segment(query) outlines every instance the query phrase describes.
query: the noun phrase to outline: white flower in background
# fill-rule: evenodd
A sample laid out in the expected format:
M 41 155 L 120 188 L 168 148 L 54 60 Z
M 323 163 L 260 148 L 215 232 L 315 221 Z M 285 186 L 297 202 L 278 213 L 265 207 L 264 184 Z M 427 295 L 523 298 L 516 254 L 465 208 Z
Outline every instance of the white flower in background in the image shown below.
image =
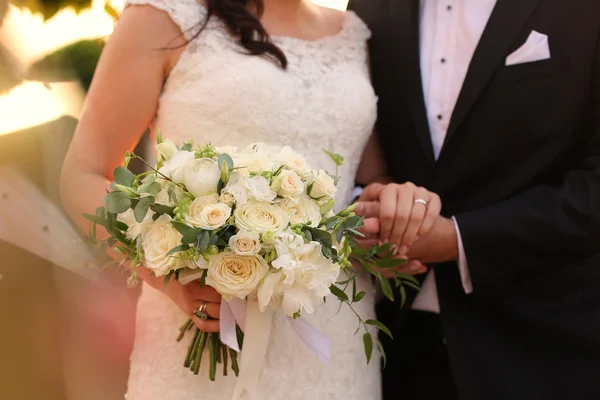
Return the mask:
M 172 140 L 168 139 L 164 139 L 161 143 L 157 145 L 157 149 L 159 154 L 162 158 L 162 159 L 166 161 L 169 160 L 178 153 L 179 150 Z
M 174 180 L 179 183 L 183 183 L 183 174 L 179 172 L 185 164 L 194 159 L 194 153 L 187 151 L 179 151 L 174 156 L 164 163 L 162 167 L 159 169 L 159 173 L 169 178 Z M 178 179 L 174 179 L 177 177 Z
M 216 204 L 209 204 L 204 206 L 198 217 L 198 222 L 195 226 L 207 230 L 215 230 L 221 227 L 226 224 L 231 215 L 231 208 L 225 204 L 221 203 Z
M 282 170 L 280 174 L 272 181 L 271 187 L 279 196 L 286 197 L 294 197 L 298 196 L 304 192 L 305 186 L 300 177 L 296 172 L 288 170 Z
M 269 146 L 260 143 L 251 145 L 234 154 L 230 154 L 230 155 L 234 161 L 235 166 L 243 169 L 249 172 L 257 172 L 259 173 L 267 171 L 272 171 L 273 167 L 273 158 L 269 153 Z
M 229 241 L 229 245 L 231 249 L 231 251 L 237 255 L 244 256 L 249 256 L 254 255 L 259 253 L 261 249 L 261 244 L 259 235 L 257 233 L 240 230 L 237 234 L 231 237 Z
M 168 252 L 181 244 L 182 235 L 171 225 L 171 217 L 165 214 L 163 214 L 153 223 L 148 231 L 142 236 L 142 246 L 144 251 L 145 261 L 145 266 L 154 272 L 156 276 L 160 277 L 172 271 L 177 270 L 186 266 L 186 262 L 179 258 L 177 254 L 167 256 Z
M 137 222 L 134 216 L 134 211 L 130 208 L 123 213 L 117 215 L 117 220 L 127 225 L 128 227 L 126 234 L 127 238 L 132 241 L 136 239 L 140 236 L 147 232 L 150 228 L 153 222 L 152 217 L 154 213 L 149 210 L 141 224 Z
M 249 256 L 240 256 L 229 251 L 225 251 L 211 257 L 206 279 L 206 284 L 214 288 L 228 301 L 236 297 L 242 299 L 255 292 L 264 276 L 268 273 L 269 267 L 263 258 L 259 255 Z
M 311 180 L 312 187 L 310 195 L 313 198 L 317 199 L 324 198 L 328 199 L 333 198 L 337 190 L 334 179 L 329 176 L 326 172 L 322 170 L 314 171 Z
M 299 198 L 283 198 L 278 204 L 282 209 L 286 211 L 292 224 L 305 224 L 314 227 L 318 227 L 322 218 L 320 208 L 315 202 L 307 196 L 303 196 Z
M 171 187 L 171 184 L 163 179 L 157 178 L 155 182 L 159 182 L 162 186 L 161 190 L 155 197 L 155 203 L 171 207 L 177 206 L 179 202 L 183 199 L 185 193 L 183 188 L 181 186 L 177 185 L 172 186 L 174 197 L 173 199 L 169 194 L 169 187 Z
M 225 192 L 230 194 L 234 198 L 237 205 L 241 205 L 247 202 L 248 200 L 253 199 L 264 202 L 273 202 L 277 196 L 277 195 L 271 188 L 268 180 L 262 176 L 255 176 L 247 178 L 236 179 L 236 183 L 228 184 L 224 191 Z
M 295 171 L 298 175 L 304 179 L 310 176 L 311 170 L 309 165 L 306 160 L 302 155 L 298 153 L 293 151 L 289 146 L 284 146 L 280 151 L 275 157 L 276 163 L 280 165 L 285 165 Z
M 218 194 L 214 193 L 215 194 L 198 197 L 196 198 L 190 203 L 189 208 L 185 216 L 185 220 L 186 224 L 191 226 L 198 227 L 204 223 L 201 214 L 204 208 L 208 205 L 214 205 L 219 202 L 219 198 Z
M 231 155 L 236 153 L 238 152 L 238 148 L 234 146 L 228 145 L 220 147 L 215 147 L 215 152 L 219 154 L 226 154 L 231 156 Z
M 183 167 L 183 182 L 189 192 L 198 197 L 216 193 L 221 174 L 217 162 L 208 158 L 201 158 L 188 161 Z
M 234 212 L 235 224 L 239 229 L 262 234 L 269 232 L 277 233 L 282 232 L 289 226 L 289 218 L 286 212 L 280 208 L 270 204 L 256 201 L 257 200 L 251 200 L 235 208 Z

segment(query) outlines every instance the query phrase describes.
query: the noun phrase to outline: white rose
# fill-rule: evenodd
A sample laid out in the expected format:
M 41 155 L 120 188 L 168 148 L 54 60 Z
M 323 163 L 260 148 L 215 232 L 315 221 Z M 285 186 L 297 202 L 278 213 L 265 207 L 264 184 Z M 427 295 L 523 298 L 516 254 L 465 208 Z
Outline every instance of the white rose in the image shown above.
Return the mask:
M 163 159 L 164 160 L 169 160 L 178 153 L 179 150 L 172 140 L 168 139 L 164 139 L 163 142 L 157 145 L 157 149 L 160 155 Z
M 315 172 L 314 171 L 311 180 L 312 187 L 310 195 L 313 198 L 319 199 L 320 198 L 333 198 L 337 190 L 334 179 L 329 176 L 324 170 L 319 170 Z
M 268 273 L 269 267 L 263 258 L 257 255 L 251 256 L 240 256 L 229 251 L 225 251 L 211 257 L 206 279 L 206 284 L 214 288 L 228 301 L 235 297 L 242 299 L 255 292 L 264 276 Z
M 158 171 L 169 178 L 174 179 L 179 183 L 182 183 L 183 174 L 179 173 L 183 166 L 190 161 L 194 159 L 194 153 L 187 151 L 178 151 L 174 156 L 164 163 L 162 167 Z M 178 181 L 175 177 L 180 178 Z
M 280 165 L 282 164 L 287 166 L 293 170 L 301 177 L 305 179 L 310 176 L 311 170 L 305 158 L 300 154 L 293 151 L 289 146 L 284 146 L 280 151 L 275 157 L 275 161 Z
M 261 234 L 269 232 L 282 232 L 289 226 L 289 218 L 285 211 L 280 208 L 270 204 L 259 202 L 254 200 L 250 200 L 236 208 L 234 214 L 236 226 L 240 229 Z
M 136 239 L 141 235 L 145 234 L 151 226 L 153 222 L 152 217 L 154 213 L 152 211 L 148 211 L 142 223 L 138 223 L 135 218 L 134 212 L 131 208 L 123 213 L 117 215 L 117 220 L 127 225 L 128 227 L 126 234 L 127 238 L 132 241 Z
M 273 158 L 267 153 L 265 148 L 258 147 L 258 145 L 254 145 L 248 147 L 237 153 L 231 155 L 232 158 L 236 167 L 242 168 L 249 172 L 258 172 L 271 171 L 273 168 Z
M 231 215 L 231 208 L 225 204 L 221 203 L 217 204 L 209 204 L 204 206 L 198 217 L 197 225 L 192 225 L 206 230 L 215 230 L 225 225 L 227 221 Z
M 314 201 L 307 196 L 304 196 L 299 198 L 285 198 L 278 203 L 278 204 L 288 215 L 292 224 L 304 224 L 313 227 L 318 227 L 322 218 L 320 208 Z
M 259 235 L 257 233 L 249 232 L 241 230 L 235 235 L 230 238 L 229 243 L 232 252 L 238 255 L 245 256 L 249 256 L 254 255 L 259 253 L 261 249 L 261 244 Z
M 214 205 L 218 203 L 218 196 L 216 193 L 211 195 L 203 196 L 195 198 L 190 204 L 189 208 L 185 216 L 185 220 L 186 224 L 196 227 L 203 225 L 203 220 L 201 214 L 204 208 L 208 205 Z
M 283 197 L 294 197 L 298 196 L 304 192 L 305 187 L 300 177 L 296 172 L 288 170 L 283 170 L 273 181 L 271 188 L 279 195 Z
M 254 199 L 258 201 L 273 202 L 278 194 L 272 191 L 268 180 L 262 176 L 252 176 L 254 177 L 236 179 L 236 183 L 228 184 L 224 191 L 234 197 L 237 205 L 241 205 L 245 203 L 250 199 Z
M 170 272 L 185 267 L 185 261 L 181 260 L 176 254 L 167 256 L 168 252 L 181 244 L 182 235 L 171 225 L 171 217 L 165 214 L 163 214 L 153 223 L 147 233 L 143 235 L 142 245 L 145 257 L 145 266 L 150 269 L 159 277 L 165 275 Z
M 208 158 L 189 160 L 184 166 L 183 182 L 189 192 L 193 194 L 196 197 L 204 196 L 209 194 L 216 193 L 221 174 L 217 162 Z
M 217 147 L 214 148 L 215 152 L 219 154 L 226 154 L 231 155 L 237 153 L 238 149 L 237 147 L 229 145 L 225 145 L 227 146 Z

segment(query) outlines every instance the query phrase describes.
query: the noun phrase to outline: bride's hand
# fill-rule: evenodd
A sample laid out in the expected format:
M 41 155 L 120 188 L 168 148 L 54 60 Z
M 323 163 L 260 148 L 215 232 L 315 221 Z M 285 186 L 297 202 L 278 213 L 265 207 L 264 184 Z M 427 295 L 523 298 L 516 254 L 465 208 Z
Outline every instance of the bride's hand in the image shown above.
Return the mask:
M 201 287 L 197 281 L 184 285 L 175 280 L 170 280 L 165 291 L 164 279 L 154 277 L 151 271 L 146 268 L 138 268 L 138 276 L 154 288 L 163 292 L 187 315 L 191 318 L 196 326 L 201 330 L 205 332 L 219 332 L 219 327 L 220 309 L 221 297 L 216 290 L 208 286 Z M 204 303 L 207 303 L 206 312 L 211 319 L 204 320 L 197 317 L 193 312 L 200 308 Z
M 373 202 L 379 202 L 380 240 L 384 242 L 389 242 L 395 245 L 400 255 L 405 255 L 418 238 L 426 236 L 432 227 L 441 210 L 441 201 L 438 195 L 422 187 L 419 187 L 410 182 L 402 184 L 393 183 L 388 185 L 374 184 L 368 186 L 361 197 L 360 202 L 374 206 Z

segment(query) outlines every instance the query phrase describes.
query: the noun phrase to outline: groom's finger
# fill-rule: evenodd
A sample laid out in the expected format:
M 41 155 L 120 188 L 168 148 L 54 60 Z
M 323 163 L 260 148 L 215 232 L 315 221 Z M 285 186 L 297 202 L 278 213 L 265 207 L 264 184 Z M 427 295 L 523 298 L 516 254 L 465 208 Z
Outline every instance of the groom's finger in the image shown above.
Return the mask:
M 354 211 L 356 214 L 365 218 L 378 218 L 380 210 L 380 203 L 376 201 L 371 201 L 363 202 L 361 201 Z
M 372 183 L 365 188 L 362 193 L 359 199 L 359 202 L 369 202 L 378 200 L 380 194 L 386 185 L 379 183 Z
M 379 218 L 366 218 L 364 221 L 364 225 L 360 230 L 366 237 L 367 238 L 379 238 L 380 226 L 380 222 Z

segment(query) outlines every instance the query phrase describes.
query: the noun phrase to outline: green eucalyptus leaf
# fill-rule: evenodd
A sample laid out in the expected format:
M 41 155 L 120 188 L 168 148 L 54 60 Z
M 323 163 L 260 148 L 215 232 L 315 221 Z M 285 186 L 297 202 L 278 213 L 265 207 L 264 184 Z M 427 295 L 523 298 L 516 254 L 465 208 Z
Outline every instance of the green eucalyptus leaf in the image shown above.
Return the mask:
M 150 196 L 140 199 L 134 209 L 134 215 L 135 219 L 138 223 L 142 223 L 147 214 L 149 210 L 150 204 L 154 202 L 154 198 L 151 196 Z
M 129 209 L 131 205 L 131 200 L 127 194 L 122 192 L 111 192 L 104 198 L 106 208 L 110 213 L 117 214 L 123 213 Z
M 189 250 L 190 246 L 186 244 L 182 244 L 170 250 L 166 255 L 167 256 L 169 256 L 176 253 L 185 251 Z
M 118 184 L 128 187 L 131 187 L 135 178 L 135 176 L 131 171 L 126 168 L 122 166 L 120 166 L 115 169 L 113 173 L 114 177 L 114 181 Z
M 107 226 L 107 222 L 106 218 L 101 217 L 94 215 L 87 214 L 83 214 L 83 217 L 87 219 L 95 224 L 105 227 Z
M 183 235 L 184 235 L 190 230 L 194 228 L 179 222 L 173 221 L 171 221 L 172 226 L 177 230 Z
M 219 155 L 218 160 L 218 164 L 222 171 L 223 166 L 224 162 L 226 167 L 230 170 L 234 168 L 234 162 L 232 158 L 227 154 L 224 153 Z
M 369 364 L 372 356 L 373 346 L 373 342 L 371 334 L 367 332 L 363 336 L 363 341 L 365 353 L 367 360 L 367 364 Z
M 372 319 L 368 319 L 370 320 L 365 321 L 366 324 L 377 327 L 380 330 L 389 336 L 389 337 L 393 339 L 393 337 L 390 331 L 384 324 L 379 321 Z
M 156 196 L 162 190 L 162 186 L 158 182 L 154 182 L 150 184 L 145 191 L 146 192 L 153 196 Z
M 336 286 L 335 285 L 331 285 L 330 288 L 331 293 L 341 300 L 346 302 L 350 300 L 349 299 L 346 293 Z
M 198 237 L 196 246 L 199 252 L 203 253 L 207 250 L 209 245 L 210 245 L 210 235 L 209 231 L 202 231 L 202 232 L 199 237 Z
M 169 215 L 173 217 L 174 215 L 174 207 L 171 207 L 155 203 L 150 205 L 150 209 L 155 212 L 158 216 L 165 214 Z

